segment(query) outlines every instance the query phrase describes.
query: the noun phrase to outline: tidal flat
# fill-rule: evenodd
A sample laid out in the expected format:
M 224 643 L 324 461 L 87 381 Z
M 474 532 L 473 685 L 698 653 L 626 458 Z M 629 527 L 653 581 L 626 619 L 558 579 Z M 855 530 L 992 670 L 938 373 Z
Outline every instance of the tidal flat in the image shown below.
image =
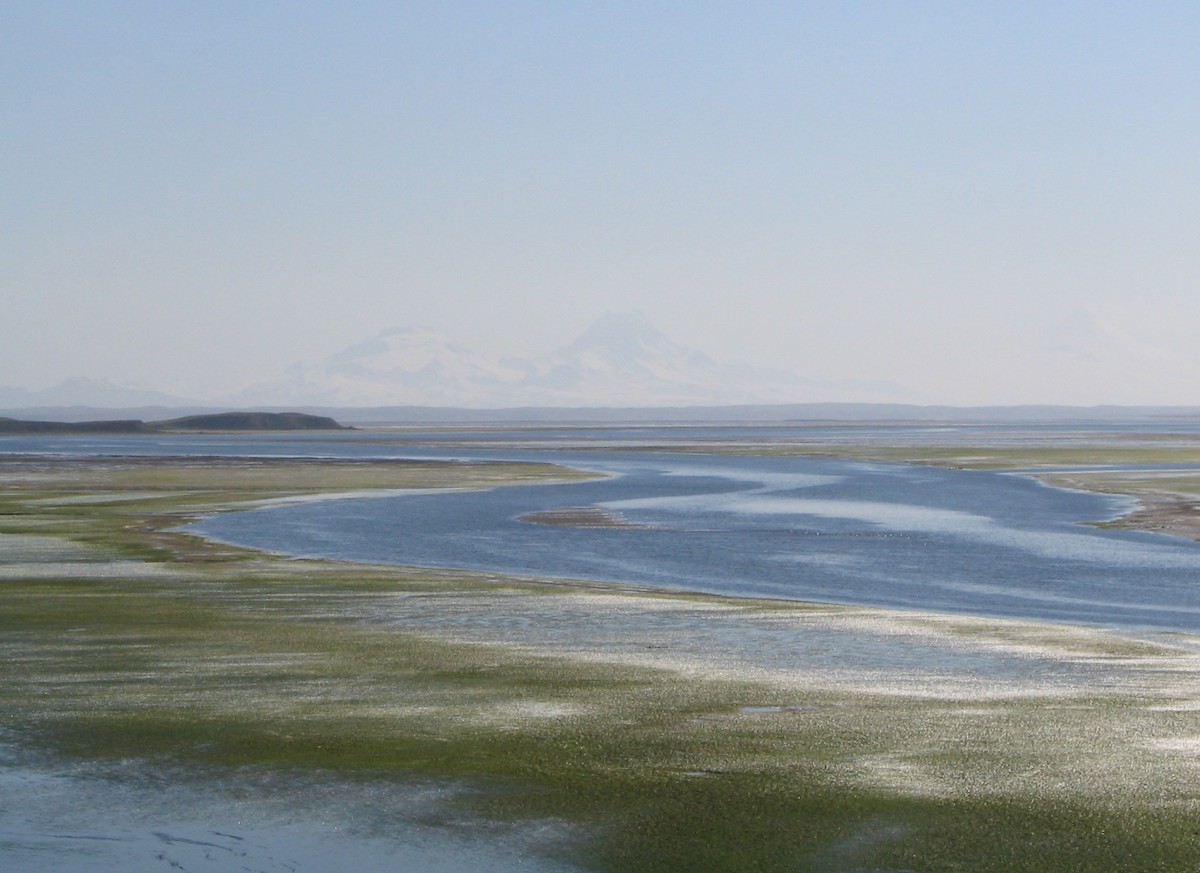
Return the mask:
M 0 858 L 10 870 L 294 869 L 429 870 L 1031 871 L 1194 870 L 1200 862 L 1200 641 L 1192 636 L 834 605 L 717 597 L 607 584 L 297 559 L 201 540 L 178 530 L 188 519 L 269 502 L 378 489 L 499 487 L 522 482 L 567 480 L 584 474 L 546 464 L 263 458 L 61 458 L 6 456 L 0 463 L 0 781 Z M 1030 466 L 1037 452 L 1022 446 L 1019 466 Z

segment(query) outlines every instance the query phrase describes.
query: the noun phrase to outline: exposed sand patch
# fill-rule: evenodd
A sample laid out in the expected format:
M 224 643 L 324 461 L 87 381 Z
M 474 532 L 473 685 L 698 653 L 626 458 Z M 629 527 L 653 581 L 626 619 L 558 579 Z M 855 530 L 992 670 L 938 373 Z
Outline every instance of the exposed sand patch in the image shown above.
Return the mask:
M 110 552 L 59 537 L 22 534 L 0 534 L 0 579 L 99 578 L 145 578 L 175 575 L 177 570 L 168 564 L 126 560 L 113 560 Z
M 1103 527 L 1161 533 L 1200 541 L 1200 476 L 1192 469 L 1141 471 L 1085 470 L 1040 475 L 1035 477 L 1049 485 L 1085 491 L 1125 495 L 1137 502 L 1133 508 L 1116 518 L 1098 524 Z
M 126 578 L 160 578 L 178 575 L 177 570 L 167 565 L 128 561 L 66 562 L 43 562 L 23 564 L 0 564 L 0 579 L 45 579 L 68 578 L 93 579 Z
M 1189 713 L 1200 712 L 1200 697 L 1196 699 L 1188 700 L 1167 704 L 1163 704 L 1148 706 L 1145 709 L 1150 712 L 1179 713 Z M 1196 693 L 1200 695 L 1200 688 L 1198 688 Z
M 618 512 L 597 507 L 567 507 L 557 509 L 535 512 L 520 516 L 519 520 L 539 524 L 594 528 L 652 529 L 653 526 L 631 522 Z
M 195 492 L 182 492 L 137 491 L 133 492 L 109 492 L 94 494 L 84 494 L 38 499 L 30 502 L 29 506 L 59 506 L 117 503 L 150 499 L 173 498 L 186 496 Z
M 111 557 L 108 553 L 61 537 L 23 534 L 0 534 L 0 561 L 6 566 L 22 563 L 44 563 L 93 560 L 102 561 Z

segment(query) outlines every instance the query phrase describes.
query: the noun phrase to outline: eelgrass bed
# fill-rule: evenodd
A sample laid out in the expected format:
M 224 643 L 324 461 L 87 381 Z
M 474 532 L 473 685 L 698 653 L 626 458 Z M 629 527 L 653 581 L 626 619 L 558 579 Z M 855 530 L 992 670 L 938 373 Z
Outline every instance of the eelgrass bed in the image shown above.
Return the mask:
M 308 784 L 325 779 L 383 786 L 433 778 L 475 786 L 454 800 L 463 818 L 439 811 L 446 827 L 562 823 L 529 849 L 582 869 L 602 871 L 730 870 L 1029 871 L 1195 870 L 1199 864 L 1200 664 L 1193 639 L 1173 636 L 1136 639 L 1084 628 L 806 604 L 735 600 L 590 584 L 296 560 L 202 542 L 174 529 L 199 513 L 236 510 L 238 502 L 369 488 L 476 487 L 575 475 L 548 465 L 211 459 L 57 460 L 12 458 L 0 463 L 0 712 L 6 743 L 44 761 L 111 761 L 199 783 L 214 772 L 263 771 Z

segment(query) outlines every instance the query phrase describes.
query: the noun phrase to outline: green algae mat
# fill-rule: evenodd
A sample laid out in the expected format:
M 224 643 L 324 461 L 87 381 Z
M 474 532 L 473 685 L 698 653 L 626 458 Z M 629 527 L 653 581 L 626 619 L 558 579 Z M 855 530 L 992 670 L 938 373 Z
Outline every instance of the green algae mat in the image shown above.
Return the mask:
M 383 488 L 486 487 L 580 475 L 549 465 L 210 459 L 73 460 L 10 458 L 0 463 L 0 707 L 4 742 L 54 760 L 135 762 L 184 774 L 233 767 L 379 783 L 416 777 L 464 780 L 479 788 L 458 800 L 477 822 L 565 822 L 565 830 L 542 850 L 582 869 L 601 871 L 1030 871 L 1195 870 L 1200 864 L 1200 664 L 1195 639 L 1166 635 L 1136 639 L 1091 629 L 808 604 L 729 600 L 601 585 L 288 559 L 201 541 L 175 530 L 190 518 L 267 500 Z

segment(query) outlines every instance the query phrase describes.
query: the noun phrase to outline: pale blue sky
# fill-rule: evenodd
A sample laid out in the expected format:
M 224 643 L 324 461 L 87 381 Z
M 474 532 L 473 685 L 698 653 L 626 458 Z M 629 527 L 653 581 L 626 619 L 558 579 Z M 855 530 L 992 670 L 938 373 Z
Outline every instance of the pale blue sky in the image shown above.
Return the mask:
M 592 3 L 0 2 L 0 384 L 41 387 L 78 374 L 199 395 L 269 378 L 291 362 L 321 357 L 392 325 L 426 323 L 484 352 L 534 355 L 567 341 L 605 311 L 639 309 L 671 338 L 724 361 L 769 364 L 815 379 L 891 379 L 929 403 L 1198 403 L 1200 228 L 1200 8 L 1190 3 Z

